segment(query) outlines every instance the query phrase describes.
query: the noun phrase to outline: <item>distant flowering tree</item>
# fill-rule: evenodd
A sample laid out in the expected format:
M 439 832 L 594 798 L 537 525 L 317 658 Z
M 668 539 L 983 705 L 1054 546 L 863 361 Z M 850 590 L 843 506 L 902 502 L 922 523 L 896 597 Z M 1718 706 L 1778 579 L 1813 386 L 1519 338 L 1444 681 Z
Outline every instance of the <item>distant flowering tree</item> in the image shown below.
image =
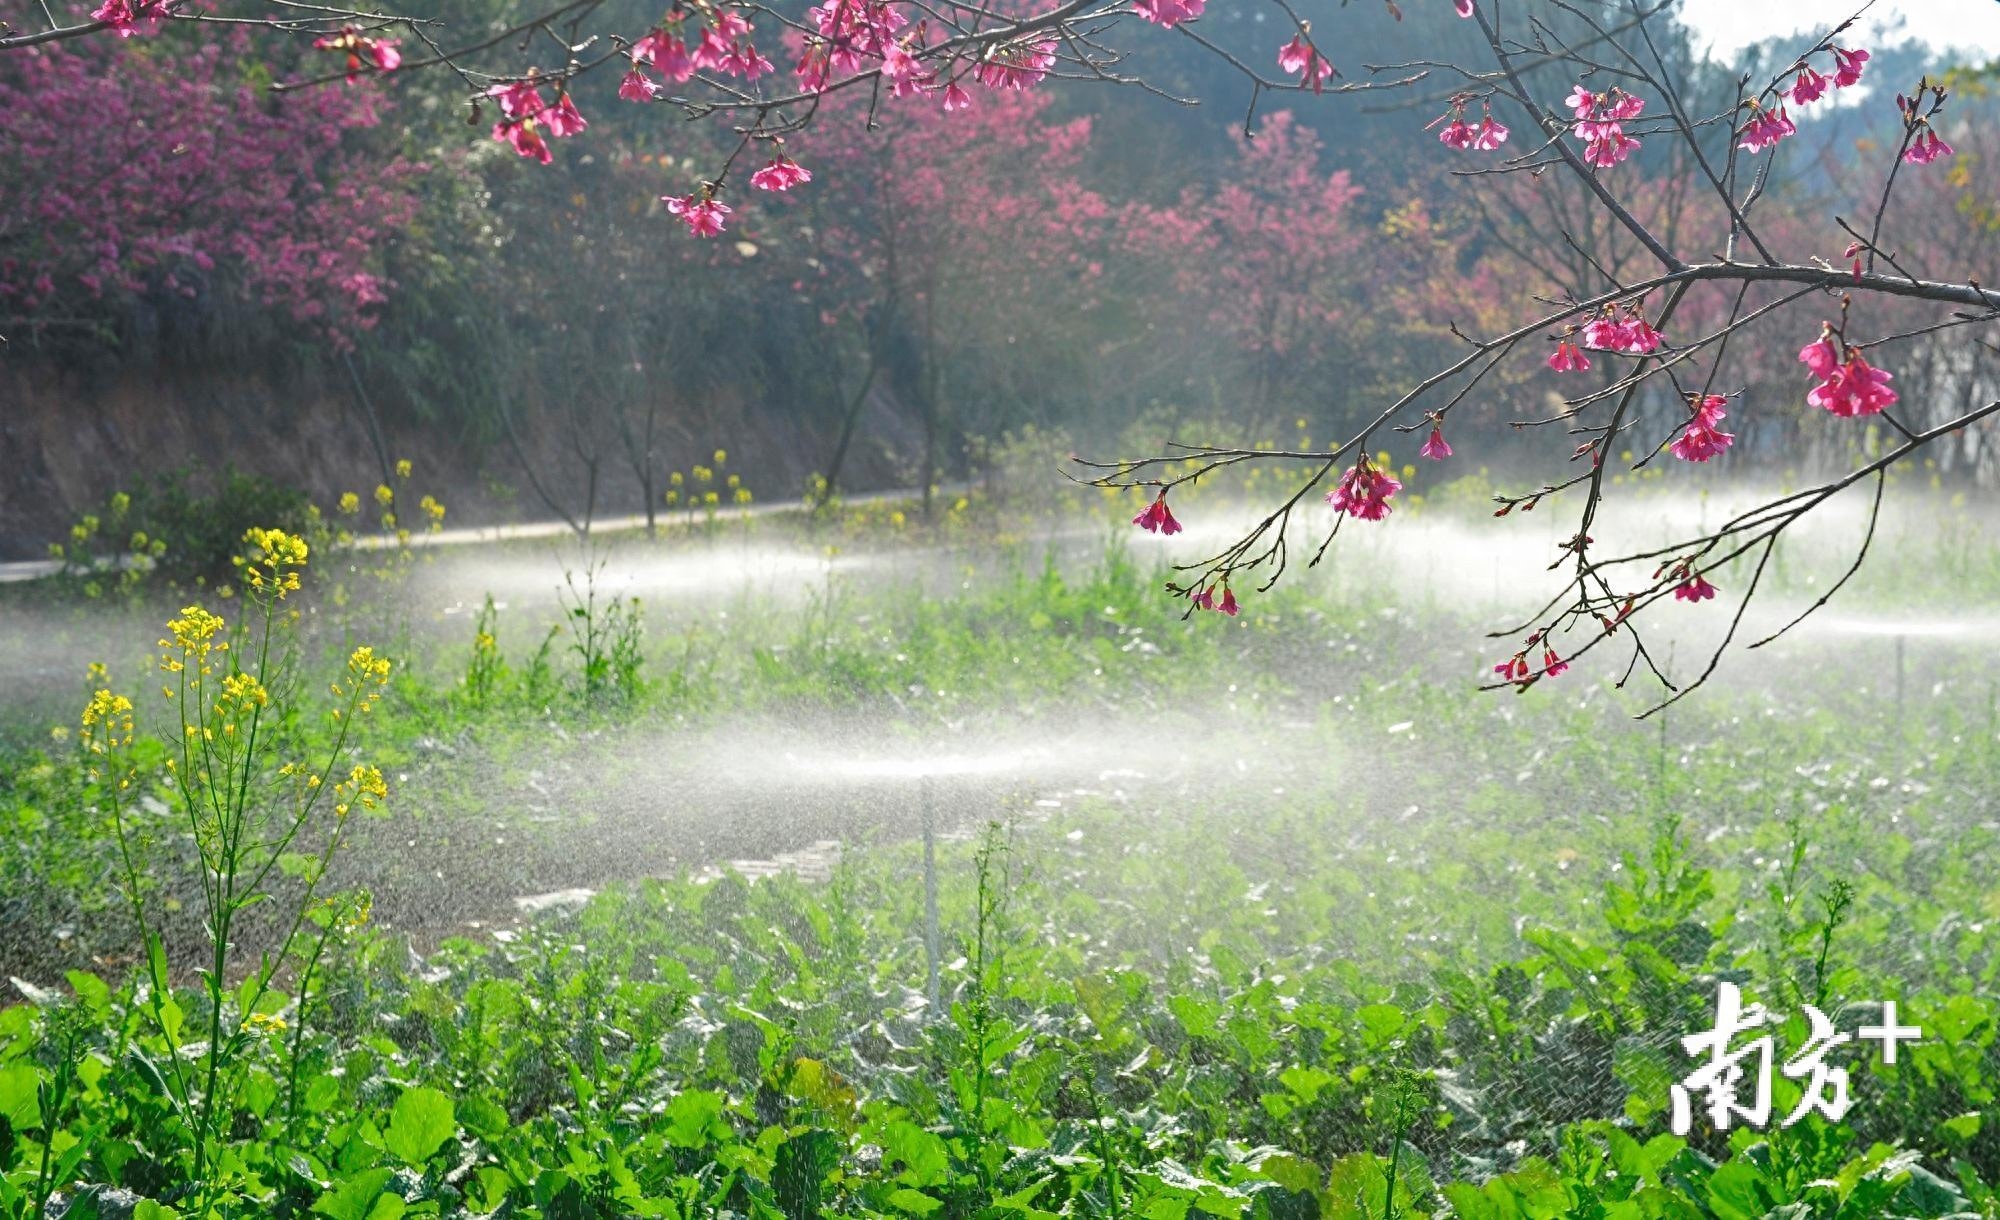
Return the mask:
M 1268 115 L 1254 136 L 1241 136 L 1236 168 L 1218 187 L 1190 187 L 1176 203 L 1166 206 L 1130 205 L 1121 217 L 1125 256 L 1163 273 L 1142 294 L 1157 320 L 1154 329 L 1206 354 L 1198 335 L 1221 340 L 1241 354 L 1243 390 L 1237 407 L 1247 426 L 1316 399 L 1332 355 L 1354 343 L 1356 314 L 1369 306 L 1354 285 L 1372 281 L 1365 255 L 1374 242 L 1352 207 L 1360 193 L 1345 171 L 1327 171 L 1318 166 L 1319 140 L 1284 110 Z
M 385 165 L 344 144 L 346 133 L 375 125 L 383 102 L 370 91 L 334 89 L 275 99 L 244 80 L 246 40 L 239 32 L 203 42 L 177 55 L 133 54 L 111 41 L 56 43 L 0 55 L 0 244 L 0 313 L 15 331 L 58 320 L 87 325 L 103 319 L 108 304 L 135 294 L 205 295 L 224 285 L 336 341 L 369 324 L 389 287 L 380 269 L 379 246 L 413 218 L 417 202 L 406 183 L 419 167 L 395 160 Z
M 1500 257 L 1421 263 L 1430 288 L 1370 280 L 1371 290 L 1437 305 L 1463 350 L 1371 399 L 1360 424 L 1335 443 L 1308 451 L 1204 445 L 1083 468 L 1102 487 L 1141 488 L 1161 509 L 1138 523 L 1162 528 L 1172 488 L 1245 463 L 1297 466 L 1305 477 L 1241 539 L 1192 564 L 1171 590 L 1234 611 L 1231 580 L 1267 588 L 1286 572 L 1289 530 L 1315 491 L 1331 504 L 1315 559 L 1347 520 L 1384 523 L 1402 483 L 1376 455 L 1398 435 L 1422 436 L 1421 456 L 1449 462 L 1448 418 L 1509 378 L 1542 377 L 1562 406 L 1516 426 L 1549 436 L 1571 471 L 1497 498 L 1496 516 L 1573 501 L 1578 526 L 1557 555 L 1563 590 L 1507 633 L 1519 648 L 1495 667 L 1501 687 L 1529 688 L 1605 644 L 1627 651 L 1625 673 L 1657 676 L 1670 703 L 1705 680 L 1738 635 L 1779 538 L 1814 510 L 1857 483 L 1880 491 L 1890 470 L 1930 446 L 1993 466 L 1994 448 L 1978 427 L 2000 412 L 2000 381 L 1973 360 L 1933 361 L 1952 392 L 1911 411 L 1904 356 L 2000 320 L 2000 298 L 1969 252 L 1908 226 L 1907 196 L 1959 175 L 1940 82 L 1877 81 L 1843 23 L 1763 80 L 1744 79 L 1720 101 L 1700 96 L 1664 5 L 1647 0 L 1413 0 L 1408 20 L 1477 31 L 1480 54 L 1361 67 L 1337 40 L 1343 13 L 1329 3 L 1312 19 L 1284 0 L 1254 52 L 1237 47 L 1202 0 L 1001 0 L 993 4 L 825 0 L 800 14 L 745 0 L 673 0 L 644 28 L 618 28 L 614 6 L 558 0 L 521 22 L 452 44 L 428 17 L 244 0 L 232 23 L 309 40 L 328 68 L 279 85 L 279 91 L 440 66 L 466 83 L 474 124 L 525 158 L 545 164 L 589 126 L 575 89 L 587 73 L 618 74 L 622 104 L 670 106 L 689 119 L 717 119 L 729 138 L 712 175 L 663 196 L 665 211 L 697 239 L 719 239 L 759 202 L 833 189 L 857 165 L 915 208 L 893 224 L 928 231 L 922 241 L 887 240 L 885 251 L 925 250 L 923 326 L 938 324 L 958 267 L 1016 260 L 1022 280 L 1049 273 L 1036 231 L 1059 198 L 1016 218 L 1027 239 L 993 245 L 978 194 L 956 180 L 946 159 L 974 150 L 943 135 L 878 150 L 809 147 L 831 118 L 926 113 L 937 132 L 1066 78 L 1149 87 L 1128 52 L 1143 37 L 1190 38 L 1239 75 L 1249 96 L 1248 132 L 1267 94 L 1316 95 L 1445 83 L 1435 111 L 1412 114 L 1409 151 L 1444 158 L 1472 201 L 1493 200 L 1508 214 L 1514 282 L 1495 282 Z M 1309 286 L 1334 234 L 1309 232 L 1344 205 L 1339 186 L 1261 152 L 1260 184 L 1147 217 L 1162 227 L 1202 207 L 1219 208 L 1183 238 L 1244 251 L 1245 266 L 1220 268 L 1187 306 L 1212 314 L 1216 295 L 1238 307 L 1237 334 L 1279 362 L 1350 318 Z M 1809 416 L 1813 431 L 1877 429 L 1885 444 L 1822 447 L 1854 454 L 1835 474 L 1662 545 L 1625 549 L 1593 536 L 1614 466 L 1677 462 L 1728 470 L 1748 426 L 1772 415 Z M 1774 201 L 1803 117 L 1841 97 L 1892 112 L 1901 135 L 1823 216 L 1802 218 Z M 87 16 L 0 34 L 0 57 L 89 36 L 112 46 L 211 15 L 203 0 L 102 0 Z M 1665 672 L 1640 623 L 1662 600 L 1693 604 L 1734 598 L 1723 642 L 1691 682 Z M 1275 179 L 1319 202 L 1291 210 L 1259 198 Z M 174 148 L 186 123 L 178 119 L 151 140 Z M 1754 354 L 1762 377 L 1737 371 Z
M 964 115 L 933 108 L 892 110 L 873 122 L 861 98 L 837 99 L 799 144 L 798 157 L 834 167 L 823 193 L 795 199 L 799 220 L 812 234 L 813 293 L 836 326 L 844 313 L 876 327 L 893 317 L 911 340 L 919 367 L 911 371 L 926 432 L 922 484 L 927 490 L 934 474 L 938 436 L 962 387 L 950 385 L 948 372 L 978 350 L 1019 349 L 1034 339 L 1060 337 L 1078 310 L 1089 309 L 1114 217 L 1110 204 L 1078 181 L 1092 135 L 1088 119 L 1053 120 L 1047 94 L 1003 89 Z M 772 161 L 796 185 L 803 170 L 782 150 Z M 863 358 L 877 362 L 883 354 L 871 347 Z

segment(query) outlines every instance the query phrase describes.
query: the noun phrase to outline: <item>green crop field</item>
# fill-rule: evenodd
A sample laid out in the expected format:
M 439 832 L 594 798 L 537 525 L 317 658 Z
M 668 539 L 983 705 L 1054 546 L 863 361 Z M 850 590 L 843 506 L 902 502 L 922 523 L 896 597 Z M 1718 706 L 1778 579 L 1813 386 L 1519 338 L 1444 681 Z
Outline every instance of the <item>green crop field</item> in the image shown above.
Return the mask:
M 2000 756 L 1992 640 L 1962 608 L 1992 601 L 1998 551 L 1972 518 L 1889 546 L 1821 630 L 1726 659 L 1715 680 L 1661 714 L 1606 661 L 1515 692 L 1482 692 L 1494 607 L 1421 558 L 1466 524 L 1443 506 L 1404 519 L 1416 560 L 1362 547 L 1223 620 L 1160 594 L 1164 556 L 1090 513 L 1029 523 L 977 498 L 926 530 L 878 508 L 817 525 L 783 520 L 559 550 L 531 545 L 395 557 L 255 550 L 214 631 L 163 592 L 81 601 L 44 588 L 8 593 L 26 633 L 0 798 L 0 952 L 15 991 L 0 1018 L 0 1215 L 329 1216 L 1094 1218 L 2000 1216 Z M 1710 1028 L 1725 983 L 1771 1014 L 1770 1114 L 1718 1130 L 1698 1089 L 1687 1131 L 1673 1134 L 1672 1089 L 1702 1064 L 1680 1041 Z M 1808 1004 L 1847 1036 L 1825 1059 L 1848 1074 L 1841 1120 L 1801 1106 L 1809 1076 L 1780 1069 L 1809 1041 Z M 1889 1004 L 1922 1037 L 1895 1056 L 1853 1037 Z M 1774 596 L 1804 598 L 1831 569 L 1806 547 Z

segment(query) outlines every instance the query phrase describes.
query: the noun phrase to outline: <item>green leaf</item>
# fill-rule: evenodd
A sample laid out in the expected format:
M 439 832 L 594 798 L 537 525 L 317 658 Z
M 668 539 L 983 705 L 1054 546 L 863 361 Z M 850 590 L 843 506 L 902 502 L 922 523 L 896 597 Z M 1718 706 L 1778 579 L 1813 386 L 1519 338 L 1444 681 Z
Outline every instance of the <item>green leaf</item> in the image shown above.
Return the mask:
M 313 1211 L 337 1220 L 371 1220 L 371 1210 L 384 1188 L 394 1175 L 394 1170 L 385 1167 L 364 1171 L 348 1178 L 332 1190 L 322 1195 L 314 1205 Z
M 94 1014 L 101 1014 L 108 1008 L 111 998 L 111 988 L 95 975 L 83 971 L 71 970 L 66 973 L 66 978 L 81 1003 Z
M 39 1077 L 33 1063 L 19 1062 L 0 1069 L 0 1118 L 5 1118 L 15 1132 L 40 1128 L 41 1116 L 39 1106 Z
M 885 1198 L 888 1204 L 900 1210 L 921 1216 L 927 1215 L 943 1206 L 941 1201 L 909 1187 L 898 1187 Z
M 422 1166 L 455 1132 L 454 1108 L 450 1098 L 437 1090 L 422 1087 L 405 1090 L 393 1108 L 388 1129 L 384 1133 L 384 1147 L 409 1165 Z
M 1321 1184 L 1321 1175 L 1316 1165 L 1305 1159 L 1289 1153 L 1273 1153 L 1265 1157 L 1254 1166 L 1257 1173 L 1291 1191 L 1298 1192 L 1316 1192 Z
M 484 1097 L 475 1095 L 464 1098 L 460 1105 L 460 1120 L 466 1129 L 476 1135 L 487 1137 L 497 1136 L 505 1133 L 511 1125 L 507 1112 L 498 1104 Z
M 884 1160 L 900 1162 L 904 1167 L 898 1177 L 902 1181 L 915 1187 L 941 1185 L 949 1177 L 949 1155 L 947 1146 L 942 1138 L 906 1120 L 890 1123 L 883 1135 Z
M 728 1126 L 720 1121 L 726 1100 L 721 1094 L 704 1090 L 689 1090 L 676 1095 L 665 1110 L 668 1122 L 666 1137 L 669 1144 L 684 1148 L 699 1148 L 710 1142 L 711 1138 L 728 1135 Z

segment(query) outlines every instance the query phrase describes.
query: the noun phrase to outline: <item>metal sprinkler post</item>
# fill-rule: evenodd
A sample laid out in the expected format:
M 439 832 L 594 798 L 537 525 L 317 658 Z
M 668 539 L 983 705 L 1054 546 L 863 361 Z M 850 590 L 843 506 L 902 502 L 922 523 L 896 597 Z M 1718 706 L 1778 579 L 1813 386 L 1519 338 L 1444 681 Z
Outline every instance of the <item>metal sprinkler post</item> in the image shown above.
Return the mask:
M 938 1019 L 941 996 L 939 959 L 940 945 L 937 879 L 935 857 L 935 781 L 927 775 L 920 779 L 920 799 L 922 807 L 922 828 L 925 912 L 924 930 L 927 973 L 926 980 L 927 1020 Z

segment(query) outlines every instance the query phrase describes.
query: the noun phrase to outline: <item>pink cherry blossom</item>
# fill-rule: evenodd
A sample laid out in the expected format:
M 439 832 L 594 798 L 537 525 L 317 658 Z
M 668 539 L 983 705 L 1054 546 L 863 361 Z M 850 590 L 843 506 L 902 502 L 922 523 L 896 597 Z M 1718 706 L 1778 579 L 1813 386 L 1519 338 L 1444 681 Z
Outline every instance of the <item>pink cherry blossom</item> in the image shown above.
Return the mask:
M 542 164 L 550 164 L 553 159 L 552 153 L 533 119 L 508 120 L 504 118 L 493 127 L 493 138 L 510 144 L 519 155 L 533 159 Z
M 756 50 L 754 44 L 745 43 L 736 48 L 728 62 L 727 70 L 748 80 L 755 80 L 762 76 L 773 73 L 775 68 L 772 62 Z
M 1842 88 L 1849 87 L 1859 82 L 1863 74 L 1865 64 L 1870 58 L 1869 51 L 1858 49 L 1852 50 L 1836 47 L 1832 49 L 1838 64 L 1838 69 L 1834 78 L 1835 85 Z
M 1473 129 L 1461 118 L 1455 117 L 1439 131 L 1439 141 L 1447 146 L 1462 150 L 1468 149 L 1472 145 Z
M 353 26 L 344 26 L 338 33 L 323 35 L 315 39 L 312 44 L 315 49 L 344 53 L 346 60 L 346 83 L 355 84 L 362 74 L 364 63 L 371 63 L 380 71 L 392 71 L 401 65 L 401 55 L 395 40 L 379 39 L 359 33 Z
M 1296 33 L 1291 41 L 1279 49 L 1278 63 L 1282 71 L 1301 76 L 1301 83 L 1310 85 L 1316 94 L 1322 91 L 1324 81 L 1334 75 L 1336 71 L 1331 63 L 1319 54 L 1316 48 L 1306 42 L 1305 35 Z
M 1676 457 L 1688 462 L 1705 462 L 1728 449 L 1734 440 L 1733 435 L 1720 429 L 1719 424 L 1726 414 L 1726 399 L 1718 395 L 1707 395 L 1701 399 L 1699 405 L 1691 407 L 1693 414 L 1682 435 L 1673 442 L 1671 448 Z
M 1222 596 L 1215 609 L 1226 616 L 1234 617 L 1238 615 L 1240 608 L 1231 588 L 1225 583 L 1223 587 Z
M 1622 124 L 1643 114 L 1645 101 L 1616 87 L 1599 94 L 1578 83 L 1564 101 L 1576 119 L 1572 129 L 1585 145 L 1583 157 L 1587 164 L 1600 168 L 1608 168 L 1624 161 L 1639 147 L 1639 141 L 1625 134 Z
M 1811 104 L 1824 95 L 1829 86 L 1828 79 L 1808 65 L 1801 69 L 1795 78 L 1789 91 L 1791 103 L 1803 106 Z
M 559 138 L 563 138 L 580 133 L 587 127 L 587 123 L 575 106 L 567 91 L 559 94 L 558 101 L 539 116 L 541 121 L 546 125 L 549 135 Z
M 1434 425 L 1429 436 L 1419 450 L 1420 456 L 1427 459 L 1440 461 L 1451 456 L 1454 452 L 1444 437 L 1440 425 Z
M 1381 521 L 1393 511 L 1388 501 L 1402 488 L 1402 484 L 1386 471 L 1378 469 L 1365 459 L 1344 472 L 1334 490 L 1325 497 L 1337 512 L 1364 520 Z
M 972 103 L 971 95 L 956 83 L 948 83 L 942 92 L 942 109 L 947 112 L 955 112 L 969 108 Z
M 1487 113 L 1472 132 L 1470 143 L 1472 148 L 1479 151 L 1491 151 L 1500 147 L 1507 139 L 1510 132 Z
M 1560 658 L 1553 649 L 1548 649 L 1544 652 L 1542 673 L 1549 678 L 1555 678 L 1566 672 L 1569 668 L 1569 664 Z
M 1626 160 L 1640 145 L 1640 141 L 1618 131 L 1604 138 L 1586 142 L 1583 158 L 1587 164 L 1600 168 L 1610 168 Z
M 1215 585 L 1198 587 L 1189 594 L 1196 608 L 1211 611 L 1215 610 Z
M 1133 518 L 1133 524 L 1149 532 L 1156 532 L 1169 536 L 1179 533 L 1184 528 L 1171 512 L 1166 502 L 1165 493 L 1161 492 L 1141 513 Z
M 1758 153 L 1775 146 L 1786 138 L 1796 133 L 1795 125 L 1781 104 L 1776 110 L 1759 110 L 1751 120 L 1737 133 L 1741 148 L 1752 153 Z
M 1927 165 L 1941 157 L 1950 156 L 1954 151 L 1952 147 L 1936 135 L 1936 131 L 1927 124 L 1903 154 L 1903 161 L 1914 164 Z
M 1642 317 L 1634 317 L 1623 326 L 1623 342 L 1620 350 L 1632 354 L 1649 354 L 1658 350 L 1663 342 L 1663 336 Z
M 732 210 L 728 206 L 706 195 L 698 197 L 691 194 L 684 196 L 661 196 L 670 214 L 682 217 L 692 235 L 703 237 L 713 237 L 725 231 L 725 220 Z
M 683 39 L 663 29 L 657 29 L 642 37 L 633 45 L 632 54 L 633 62 L 650 64 L 664 79 L 676 83 L 684 83 L 692 78 L 696 68 Z
M 982 85 L 996 89 L 1027 90 L 1046 78 L 1056 61 L 1056 42 L 1045 40 L 1033 44 L 1017 43 L 995 49 L 987 60 L 979 65 L 975 75 Z
M 751 175 L 752 186 L 763 190 L 786 191 L 793 186 L 812 181 L 811 173 L 788 156 L 782 154 Z
M 1887 385 L 1893 375 L 1869 365 L 1859 350 L 1850 350 L 1845 362 L 1823 375 L 1820 383 L 1807 393 L 1808 405 L 1820 407 L 1837 416 L 1846 418 L 1879 413 L 1899 400 L 1897 393 Z
M 1675 588 L 1674 595 L 1676 599 L 1694 603 L 1715 597 L 1718 590 L 1699 573 L 1687 573 Z
M 1206 0 L 1135 0 L 1134 11 L 1145 20 L 1169 29 L 1184 21 L 1191 21 L 1201 16 L 1205 7 Z
M 617 96 L 622 100 L 637 102 L 647 102 L 657 99 L 663 92 L 661 86 L 646 75 L 644 69 L 635 62 L 621 81 Z
M 1580 347 L 1566 340 L 1561 340 L 1547 362 L 1549 368 L 1557 372 L 1586 371 L 1591 367 L 1590 362 Z
M 523 80 L 494 85 L 487 90 L 488 95 L 496 99 L 504 115 L 511 118 L 535 118 L 547 107 L 533 80 Z
M 167 0 L 104 0 L 91 14 L 92 19 L 104 22 L 122 38 L 156 34 L 169 15 Z
M 1474 0 L 1454 0 L 1454 8 L 1460 18 L 1472 18 L 1475 14 L 1475 5 Z
M 1626 329 L 1624 324 L 1615 318 L 1597 318 L 1586 324 L 1581 331 L 1582 346 L 1597 350 L 1608 351 L 1622 350 L 1626 344 Z
M 1525 653 L 1517 653 L 1512 657 L 1494 666 L 1494 672 L 1500 675 L 1505 680 L 1524 683 L 1529 678 L 1531 670 L 1525 658 Z

